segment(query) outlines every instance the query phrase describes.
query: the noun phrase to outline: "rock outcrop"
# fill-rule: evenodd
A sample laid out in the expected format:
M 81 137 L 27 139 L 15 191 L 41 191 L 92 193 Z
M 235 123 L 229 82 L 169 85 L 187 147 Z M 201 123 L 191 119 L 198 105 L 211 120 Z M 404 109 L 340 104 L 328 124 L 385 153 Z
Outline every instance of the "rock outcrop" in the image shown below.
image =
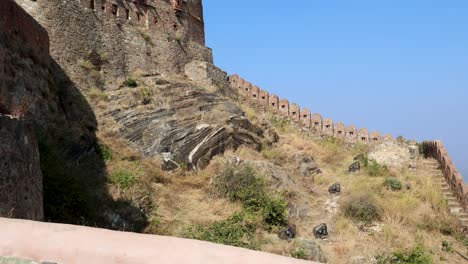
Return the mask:
M 131 142 L 146 155 L 164 155 L 166 159 L 171 159 L 179 164 L 184 164 L 194 168 L 204 167 L 211 159 L 215 155 L 222 153 L 227 149 L 234 149 L 242 145 L 248 145 L 259 151 L 261 147 L 264 131 L 253 125 L 244 117 L 242 112 L 235 104 L 215 93 L 211 93 L 193 84 L 182 79 L 166 79 L 160 76 L 143 77 L 138 88 L 127 88 L 121 87 L 110 93 L 111 103 L 103 116 L 111 117 L 118 125 L 118 133 Z M 145 92 L 145 98 L 140 97 Z

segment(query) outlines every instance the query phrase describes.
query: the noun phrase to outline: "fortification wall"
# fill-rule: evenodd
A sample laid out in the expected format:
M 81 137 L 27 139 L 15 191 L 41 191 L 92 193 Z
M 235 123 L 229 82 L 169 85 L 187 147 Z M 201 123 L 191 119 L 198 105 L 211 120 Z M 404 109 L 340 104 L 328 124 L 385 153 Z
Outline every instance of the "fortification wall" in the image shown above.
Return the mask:
M 391 141 L 395 139 L 390 135 L 383 136 L 377 131 L 370 132 L 365 128 L 358 129 L 353 125 L 346 126 L 340 122 L 335 123 L 331 118 L 323 119 L 321 114 L 317 113 L 312 114 L 310 110 L 306 108 L 301 108 L 297 103 L 291 103 L 286 99 L 280 99 L 277 95 L 271 94 L 267 91 L 261 89 L 235 74 L 228 77 L 229 83 L 232 89 L 238 90 L 240 94 L 249 101 L 265 107 L 271 109 L 280 116 L 289 118 L 298 125 L 322 136 L 332 136 L 343 140 L 344 142 L 352 144 L 359 142 L 365 144 L 377 144 L 386 141 Z
M 138 70 L 151 73 L 156 72 L 166 74 L 182 74 L 187 63 L 193 60 L 212 62 L 211 50 L 205 47 L 205 39 L 202 0 L 182 1 L 168 0 L 21 0 L 15 0 L 48 31 L 51 41 L 51 56 L 72 75 L 80 70 L 80 61 L 92 61 L 99 74 L 106 76 L 122 77 Z M 78 77 L 73 80 L 79 82 Z
M 426 157 L 431 157 L 435 159 L 440 163 L 441 169 L 448 184 L 460 203 L 463 207 L 465 211 L 468 207 L 468 185 L 464 183 L 463 179 L 461 175 L 452 161 L 441 141 L 426 141 L 422 143 Z
M 0 216 L 38 220 L 42 220 L 44 216 L 42 190 L 42 176 L 39 161 L 39 156 L 36 138 L 30 122 L 21 118 L 31 102 L 21 103 L 23 96 L 28 93 L 30 79 L 23 74 L 34 76 L 38 79 L 34 82 L 38 93 L 42 87 L 43 81 L 40 76 L 47 66 L 49 46 L 47 32 L 35 22 L 31 17 L 12 1 L 4 0 L 0 3 Z M 30 71 L 29 64 L 38 67 L 37 71 Z

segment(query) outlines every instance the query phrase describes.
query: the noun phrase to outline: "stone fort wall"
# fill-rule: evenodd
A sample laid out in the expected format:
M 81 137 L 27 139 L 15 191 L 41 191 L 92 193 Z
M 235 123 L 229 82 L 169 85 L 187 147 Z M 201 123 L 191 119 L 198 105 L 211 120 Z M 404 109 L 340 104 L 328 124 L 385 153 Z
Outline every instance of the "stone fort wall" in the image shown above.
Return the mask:
M 382 137 L 378 131 L 369 132 L 366 128 L 357 129 L 354 125 L 345 126 L 342 122 L 335 123 L 329 118 L 323 119 L 321 114 L 317 113 L 312 114 L 310 110 L 306 108 L 302 108 L 298 105 L 294 103 L 290 103 L 288 99 L 281 99 L 276 95 L 261 89 L 235 74 L 228 77 L 231 88 L 236 90 L 248 100 L 254 103 L 270 109 L 275 113 L 280 116 L 289 118 L 297 124 L 322 136 L 332 136 L 351 144 L 359 142 L 366 144 L 377 144 L 386 141 L 395 140 L 392 136 L 388 134 Z M 442 171 L 448 184 L 465 211 L 468 209 L 468 185 L 464 183 L 463 178 L 456 168 L 441 141 L 426 141 L 422 143 L 426 157 L 431 157 L 435 159 L 440 163 Z
M 231 88 L 239 91 L 239 93 L 252 102 L 256 103 L 272 110 L 279 115 L 285 117 L 289 118 L 299 125 L 316 133 L 322 136 L 332 136 L 349 143 L 377 144 L 384 141 L 393 140 L 393 136 L 388 134 L 383 136 L 377 131 L 370 132 L 365 128 L 358 129 L 353 125 L 346 126 L 341 122 L 336 123 L 330 118 L 323 119 L 322 115 L 318 113 L 312 113 L 308 108 L 302 108 L 295 103 L 290 103 L 288 99 L 282 99 L 274 94 L 270 94 L 267 90 L 263 90 L 235 74 L 228 77 Z
M 32 127 L 31 123 L 21 118 L 23 110 L 18 104 L 16 95 L 24 93 L 22 85 L 28 84 L 25 73 L 40 79 L 41 66 L 35 65 L 38 70 L 34 72 L 19 71 L 17 67 L 21 64 L 24 69 L 29 65 L 40 64 L 48 61 L 49 44 L 47 32 L 38 24 L 14 2 L 9 0 L 1 0 L 0 5 L 0 216 L 36 220 L 42 220 L 44 216 L 43 210 L 42 185 L 42 175 L 39 162 L 39 156 L 36 137 Z M 41 86 L 41 80 L 36 80 L 34 85 Z M 35 87 L 38 91 L 41 87 Z
M 449 185 L 452 193 L 454 193 L 458 200 L 465 210 L 468 208 L 468 185 L 464 183 L 463 178 L 452 161 L 447 151 L 444 147 L 442 141 L 424 141 L 423 144 L 425 154 L 427 157 L 431 157 L 435 159 L 439 162 L 441 169 L 444 175 L 445 179 Z
M 91 61 L 99 71 L 100 75 L 106 77 L 119 77 L 126 76 L 138 70 L 150 73 L 177 74 L 182 74 L 187 63 L 193 60 L 213 62 L 211 49 L 205 47 L 205 38 L 202 0 L 182 0 L 14 0 L 31 15 L 48 31 L 51 42 L 50 49 L 51 55 L 71 76 L 73 80 L 79 83 L 79 79 L 74 77 L 74 73 L 79 73 L 80 67 L 78 61 Z

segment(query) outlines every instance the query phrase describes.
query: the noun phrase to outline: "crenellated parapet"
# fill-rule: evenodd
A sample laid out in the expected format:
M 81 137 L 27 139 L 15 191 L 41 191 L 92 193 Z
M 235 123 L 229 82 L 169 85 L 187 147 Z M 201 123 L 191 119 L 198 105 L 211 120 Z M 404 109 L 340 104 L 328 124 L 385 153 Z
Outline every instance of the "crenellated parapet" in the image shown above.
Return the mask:
M 458 201 L 463 207 L 464 210 L 467 210 L 468 206 L 468 185 L 464 183 L 463 178 L 452 161 L 441 141 L 424 141 L 423 144 L 424 153 L 426 157 L 431 157 L 437 160 L 439 163 L 445 179 L 449 186 L 451 190 L 455 195 Z
M 290 103 L 286 98 L 280 99 L 276 94 L 269 94 L 269 92 L 261 89 L 235 74 L 228 77 L 230 87 L 236 90 L 251 102 L 255 103 L 271 110 L 281 116 L 288 117 L 299 126 L 310 130 L 321 136 L 326 136 L 335 137 L 342 140 L 347 143 L 352 144 L 356 143 L 369 144 L 378 144 L 385 141 L 394 141 L 393 137 L 389 135 L 382 137 L 380 133 L 376 131 L 370 133 L 366 128 L 362 128 L 358 131 L 354 125 L 345 126 L 341 121 L 336 123 L 330 118 L 323 119 L 319 113 L 313 113 L 307 108 L 301 108 L 297 103 Z

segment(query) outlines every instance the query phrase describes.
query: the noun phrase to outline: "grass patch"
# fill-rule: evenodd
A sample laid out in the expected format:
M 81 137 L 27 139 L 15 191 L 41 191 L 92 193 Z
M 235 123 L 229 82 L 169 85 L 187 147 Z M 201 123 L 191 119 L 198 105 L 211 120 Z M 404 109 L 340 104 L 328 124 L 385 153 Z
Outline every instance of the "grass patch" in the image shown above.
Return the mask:
M 95 87 L 93 87 L 88 91 L 88 95 L 90 99 L 97 101 L 103 101 L 107 102 L 109 101 L 109 97 L 106 93 Z
M 125 190 L 130 188 L 131 187 L 136 183 L 137 179 L 137 177 L 135 176 L 130 172 L 123 170 L 122 170 L 115 172 L 111 173 L 110 178 L 111 182 L 118 185 L 121 189 Z
M 136 95 L 139 100 L 140 100 L 142 104 L 146 105 L 151 103 L 152 101 L 152 94 L 151 90 L 147 87 L 146 86 L 138 89 L 138 91 Z
M 303 248 L 293 248 L 291 251 L 291 255 L 292 257 L 297 259 L 308 260 L 309 258 L 308 254 L 306 252 Z
M 254 241 L 254 237 L 257 226 L 255 217 L 245 212 L 237 213 L 226 220 L 214 222 L 214 223 L 208 226 L 198 225 L 193 225 L 186 230 L 185 237 L 192 239 L 202 240 L 220 244 L 241 247 L 252 249 L 256 249 L 256 244 Z
M 402 188 L 402 183 L 398 179 L 389 177 L 391 178 L 386 178 L 383 185 L 389 190 L 396 191 L 400 191 Z
M 111 161 L 113 158 L 113 153 L 109 146 L 100 141 L 98 141 L 98 142 L 96 145 L 96 150 L 98 154 L 103 160 L 107 161 Z
M 379 164 L 376 160 L 370 159 L 369 159 L 366 157 L 364 157 L 363 162 L 364 167 L 366 167 L 368 172 L 369 176 L 376 177 L 388 177 L 392 174 L 391 173 L 388 167 L 384 165 Z
M 95 70 L 96 67 L 88 60 L 85 60 L 81 59 L 78 61 L 78 65 L 82 68 L 86 70 L 92 71 L 90 70 Z
M 342 211 L 347 217 L 356 221 L 361 222 L 365 224 L 369 224 L 376 220 L 380 220 L 381 216 L 381 209 L 378 205 L 373 197 L 368 194 L 359 194 L 350 197 L 349 199 L 345 201 L 342 207 Z
M 286 215 L 287 203 L 283 198 L 268 192 L 266 186 L 265 181 L 257 175 L 255 170 L 251 166 L 243 165 L 236 167 L 227 164 L 225 168 L 213 181 L 215 191 L 220 195 L 227 198 L 232 201 L 236 201 L 241 203 L 246 211 L 261 215 L 264 223 L 264 227 L 269 230 L 286 225 Z
M 405 250 L 398 250 L 388 255 L 381 255 L 376 257 L 378 264 L 417 264 L 432 264 L 433 260 L 431 254 L 427 252 L 425 248 L 420 245 L 413 248 Z
M 123 83 L 123 85 L 124 85 L 128 87 L 134 88 L 138 86 L 138 85 L 135 79 L 131 78 L 126 79 Z

